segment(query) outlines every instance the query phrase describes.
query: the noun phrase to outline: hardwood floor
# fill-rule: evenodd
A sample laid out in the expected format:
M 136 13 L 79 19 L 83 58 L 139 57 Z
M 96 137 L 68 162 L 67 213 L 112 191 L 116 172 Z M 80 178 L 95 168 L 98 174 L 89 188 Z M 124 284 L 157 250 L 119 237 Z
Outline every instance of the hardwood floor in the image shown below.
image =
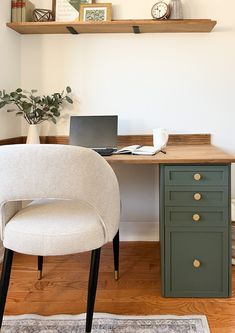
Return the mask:
M 235 295 L 233 291 L 233 297 L 228 299 L 194 299 L 162 298 L 160 294 L 160 256 L 158 243 L 133 242 L 121 243 L 120 274 L 120 279 L 117 283 L 113 277 L 113 264 L 112 249 L 110 245 L 106 246 L 102 251 L 100 272 L 95 311 L 122 314 L 144 315 L 151 314 L 175 314 L 179 315 L 196 314 L 203 314 L 207 316 L 212 333 L 235 333 Z M 36 257 L 20 255 L 15 255 L 5 314 L 14 314 L 35 313 L 44 315 L 61 314 L 73 314 L 85 312 L 86 308 L 87 280 L 90 255 L 87 253 L 83 254 L 61 257 L 51 257 L 45 258 L 44 271 L 44 276 L 41 281 L 37 281 L 37 261 Z M 235 268 L 233 268 L 233 289 L 235 292 Z

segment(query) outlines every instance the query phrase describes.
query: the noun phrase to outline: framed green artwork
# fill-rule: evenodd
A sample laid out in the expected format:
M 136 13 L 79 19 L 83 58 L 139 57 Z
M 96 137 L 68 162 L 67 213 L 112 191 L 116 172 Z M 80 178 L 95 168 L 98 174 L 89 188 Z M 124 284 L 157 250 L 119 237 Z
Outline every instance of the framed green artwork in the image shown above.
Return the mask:
M 80 7 L 80 15 L 79 17 L 80 21 L 86 22 L 91 21 L 111 21 L 112 19 L 112 4 L 110 3 L 100 3 L 96 4 L 81 4 Z

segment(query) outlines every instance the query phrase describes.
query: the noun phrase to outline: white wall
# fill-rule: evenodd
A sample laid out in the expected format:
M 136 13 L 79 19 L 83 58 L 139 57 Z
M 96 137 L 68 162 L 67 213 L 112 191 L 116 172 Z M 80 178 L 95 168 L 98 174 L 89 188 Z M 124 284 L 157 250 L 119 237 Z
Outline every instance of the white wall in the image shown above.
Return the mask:
M 0 57 L 0 90 L 5 89 L 9 91 L 16 89 L 20 86 L 20 55 L 21 57 L 20 48 L 20 36 L 16 34 L 12 31 L 6 27 L 6 22 L 10 22 L 10 13 L 11 11 L 10 6 L 11 0 L 4 1 L 6 0 L 0 2 L 0 42 L 1 46 Z M 11 137 L 19 136 L 21 132 L 21 124 L 20 119 L 16 119 L 15 115 L 7 113 L 5 109 L 0 109 L 0 139 L 5 139 Z
M 235 116 L 235 100 L 234 96 L 235 82 L 235 22 L 234 18 L 235 6 L 234 0 L 227 0 L 226 5 L 221 0 L 184 0 L 185 18 L 210 18 L 218 20 L 218 25 L 212 33 L 184 34 L 114 34 L 82 35 L 22 36 L 21 62 L 22 76 L 22 83 L 25 88 L 38 88 L 46 93 L 60 90 L 67 85 L 72 86 L 77 102 L 74 109 L 67 112 L 81 114 L 119 114 L 119 134 L 132 134 L 151 133 L 153 127 L 165 127 L 172 133 L 213 133 L 213 143 L 228 151 L 235 153 L 235 136 L 234 132 Z M 157 239 L 158 203 L 158 195 L 157 168 L 150 166 L 124 166 L 115 168 L 119 177 L 123 201 L 122 225 L 124 238 L 130 238 L 133 234 L 135 238 L 148 239 Z M 135 18 L 150 18 L 151 7 L 157 1 L 151 0 L 113 0 L 114 19 Z M 68 134 L 68 120 L 65 116 L 57 126 L 45 126 L 41 131 L 45 134 Z M 235 196 L 235 187 L 232 192 Z

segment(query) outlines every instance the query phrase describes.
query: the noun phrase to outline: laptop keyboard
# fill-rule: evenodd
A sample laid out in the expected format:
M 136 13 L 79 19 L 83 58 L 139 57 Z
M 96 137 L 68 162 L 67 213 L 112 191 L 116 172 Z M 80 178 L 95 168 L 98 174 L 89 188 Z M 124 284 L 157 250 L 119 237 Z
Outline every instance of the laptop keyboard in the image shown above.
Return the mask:
M 97 149 L 92 149 L 102 156 L 108 156 L 112 155 L 115 150 L 116 152 L 116 149 L 114 148 L 95 148 Z

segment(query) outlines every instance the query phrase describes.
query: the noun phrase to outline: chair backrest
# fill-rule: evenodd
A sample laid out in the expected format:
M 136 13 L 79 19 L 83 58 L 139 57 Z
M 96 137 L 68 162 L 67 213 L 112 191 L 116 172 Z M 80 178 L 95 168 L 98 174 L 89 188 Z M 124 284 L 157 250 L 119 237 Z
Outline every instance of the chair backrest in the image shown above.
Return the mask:
M 80 147 L 60 145 L 12 145 L 0 147 L 0 201 L 1 213 L 6 202 L 25 200 L 33 200 L 45 198 L 68 200 L 78 200 L 86 202 L 94 208 L 99 215 L 105 231 L 107 241 L 111 241 L 118 228 L 120 213 L 120 199 L 118 181 L 112 169 L 104 159 L 92 150 Z

